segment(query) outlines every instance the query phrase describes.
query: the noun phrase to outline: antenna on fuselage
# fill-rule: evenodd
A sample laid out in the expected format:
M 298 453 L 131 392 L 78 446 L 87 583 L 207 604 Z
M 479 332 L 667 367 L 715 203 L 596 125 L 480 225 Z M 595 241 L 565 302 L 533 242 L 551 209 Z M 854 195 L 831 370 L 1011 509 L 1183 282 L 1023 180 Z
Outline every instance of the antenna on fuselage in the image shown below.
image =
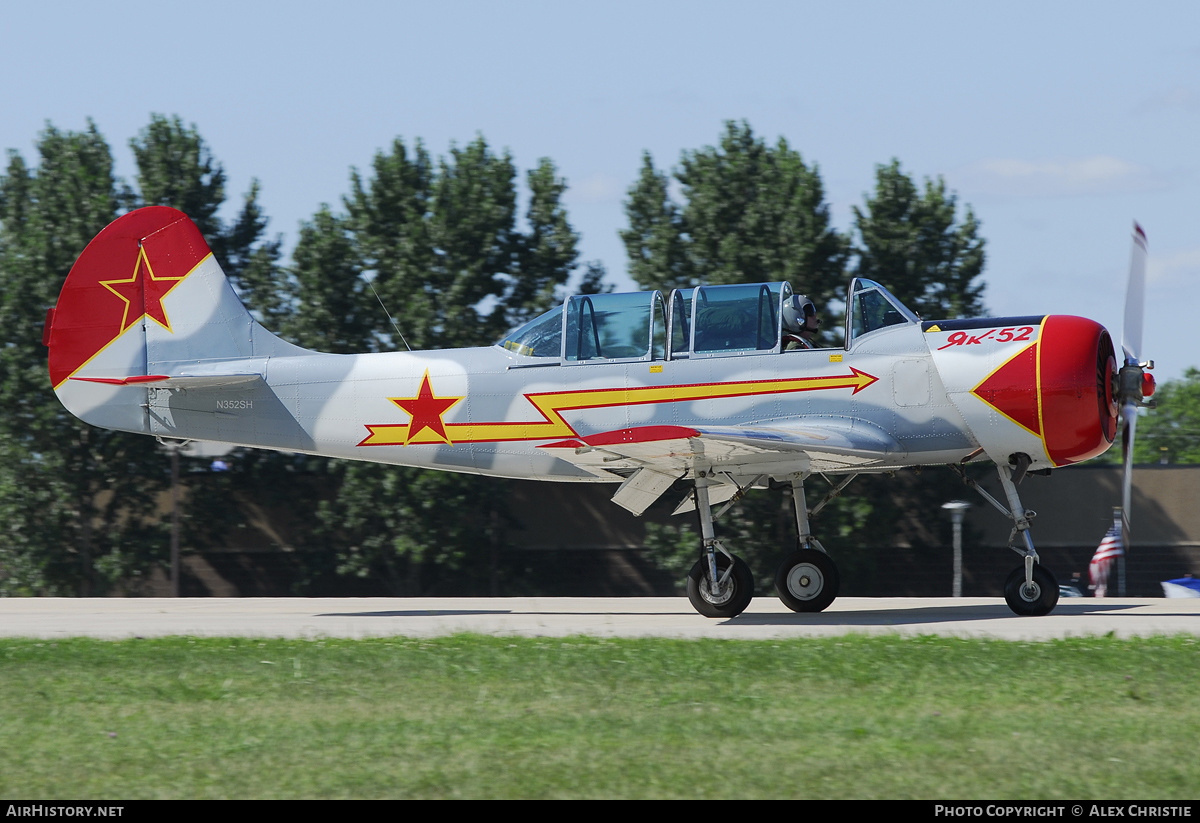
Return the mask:
M 413 351 L 400 331 L 393 317 L 386 307 L 378 293 L 375 289 L 371 280 L 366 281 L 377 299 L 386 316 L 408 351 Z

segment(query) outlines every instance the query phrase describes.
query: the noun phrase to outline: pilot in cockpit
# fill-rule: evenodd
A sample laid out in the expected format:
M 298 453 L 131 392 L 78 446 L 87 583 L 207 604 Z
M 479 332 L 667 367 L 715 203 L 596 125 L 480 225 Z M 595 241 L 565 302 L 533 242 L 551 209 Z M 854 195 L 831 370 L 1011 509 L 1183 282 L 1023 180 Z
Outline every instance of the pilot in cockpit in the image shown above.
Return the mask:
M 786 351 L 816 348 L 813 339 L 819 328 L 820 322 L 814 303 L 805 295 L 796 294 L 789 297 L 784 304 L 782 311 L 783 330 L 782 337 L 782 349 Z

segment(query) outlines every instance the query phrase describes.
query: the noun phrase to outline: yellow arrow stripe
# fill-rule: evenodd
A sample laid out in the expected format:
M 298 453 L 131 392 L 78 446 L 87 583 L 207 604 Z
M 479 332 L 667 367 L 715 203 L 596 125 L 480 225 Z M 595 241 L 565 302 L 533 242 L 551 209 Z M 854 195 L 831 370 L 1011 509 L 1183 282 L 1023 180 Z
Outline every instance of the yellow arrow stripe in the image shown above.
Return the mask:
M 526 398 L 542 416 L 541 420 L 521 422 L 450 423 L 445 425 L 447 437 L 453 444 L 534 440 L 578 436 L 561 414 L 567 411 L 610 407 L 744 397 L 759 395 L 851 388 L 856 393 L 877 381 L 876 377 L 852 368 L 851 373 L 827 377 L 813 377 L 741 382 L 585 390 L 528 394 Z M 369 434 L 358 446 L 400 445 L 430 443 L 446 444 L 445 440 L 426 428 L 421 430 L 410 441 L 407 436 L 409 424 L 366 424 Z

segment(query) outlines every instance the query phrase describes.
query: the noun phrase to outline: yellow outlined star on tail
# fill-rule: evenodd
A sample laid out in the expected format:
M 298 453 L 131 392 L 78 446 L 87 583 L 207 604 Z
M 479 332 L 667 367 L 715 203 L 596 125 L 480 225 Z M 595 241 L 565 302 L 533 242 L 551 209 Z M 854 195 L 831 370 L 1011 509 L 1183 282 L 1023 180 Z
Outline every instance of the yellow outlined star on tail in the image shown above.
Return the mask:
M 460 397 L 435 397 L 432 391 L 428 368 L 424 374 L 417 396 L 412 398 L 390 398 L 388 399 L 410 415 L 411 419 L 407 427 L 404 445 L 409 445 L 423 430 L 427 429 L 447 444 L 452 444 L 447 434 L 443 417 L 446 412 L 464 398 Z M 421 438 L 421 442 L 433 442 L 426 438 Z
M 126 303 L 120 330 L 122 333 L 133 325 L 143 316 L 148 316 L 166 330 L 173 333 L 162 302 L 166 295 L 187 276 L 159 278 L 155 276 L 144 248 L 139 246 L 137 259 L 133 273 L 128 279 L 100 281 L 101 285 Z

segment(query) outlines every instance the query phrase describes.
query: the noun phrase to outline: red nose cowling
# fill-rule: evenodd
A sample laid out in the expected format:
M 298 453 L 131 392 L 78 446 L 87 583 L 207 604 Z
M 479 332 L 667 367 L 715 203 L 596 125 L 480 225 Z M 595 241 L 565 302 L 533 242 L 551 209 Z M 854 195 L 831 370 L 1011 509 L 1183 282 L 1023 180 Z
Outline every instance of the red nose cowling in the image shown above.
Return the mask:
M 1105 452 L 1113 441 L 1116 433 L 1118 408 L 1113 392 L 1113 383 L 1117 368 L 1111 337 L 1102 325 L 1085 318 L 1053 315 L 1045 318 L 1040 342 L 1038 382 L 1044 440 L 1048 455 L 1055 465 L 1081 462 Z

